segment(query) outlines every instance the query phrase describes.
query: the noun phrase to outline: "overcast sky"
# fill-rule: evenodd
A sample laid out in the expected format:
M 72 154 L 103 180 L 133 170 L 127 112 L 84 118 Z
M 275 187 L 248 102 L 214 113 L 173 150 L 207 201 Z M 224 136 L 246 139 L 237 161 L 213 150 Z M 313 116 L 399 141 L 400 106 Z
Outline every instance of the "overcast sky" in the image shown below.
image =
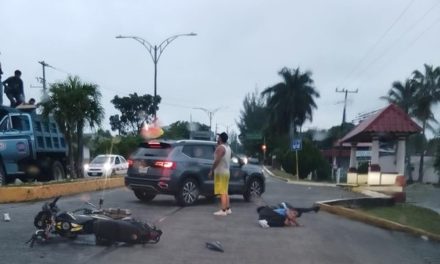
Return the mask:
M 208 114 L 194 108 L 219 109 L 212 118 L 213 129 L 223 130 L 235 128 L 245 95 L 257 89 L 261 91 L 281 81 L 278 71 L 285 67 L 311 71 L 315 86 L 321 95 L 317 102 L 318 108 L 314 113 L 312 123 L 306 123 L 305 127 L 327 128 L 341 123 L 344 94 L 335 92 L 335 88 L 357 90 L 358 94 L 350 94 L 346 120 L 353 120 L 359 113 L 377 110 L 387 104 L 378 97 L 385 95 L 393 81 L 408 78 L 415 69 L 422 70 L 424 63 L 440 66 L 440 0 L 334 0 L 310 0 L 306 1 L 280 0 L 166 1 L 126 0 L 122 1 L 60 0 L 55 1 L 25 0 L 0 0 L 0 57 L 5 79 L 16 69 L 22 70 L 26 98 L 40 98 L 42 89 L 29 87 L 40 85 L 35 78 L 43 74 L 39 61 L 44 61 L 55 68 L 47 68 L 46 78 L 49 83 L 64 80 L 68 73 L 79 76 L 83 81 L 97 83 L 103 95 L 102 102 L 106 111 L 105 128 L 109 128 L 108 117 L 117 113 L 110 101 L 115 95 L 126 96 L 130 93 L 153 94 L 154 65 L 146 49 L 132 39 L 116 39 L 115 35 L 132 35 L 142 37 L 154 45 L 175 34 L 195 32 L 197 37 L 179 37 L 166 48 L 158 64 L 158 93 L 162 98 L 158 115 L 164 126 L 179 120 L 194 121 L 209 124 Z

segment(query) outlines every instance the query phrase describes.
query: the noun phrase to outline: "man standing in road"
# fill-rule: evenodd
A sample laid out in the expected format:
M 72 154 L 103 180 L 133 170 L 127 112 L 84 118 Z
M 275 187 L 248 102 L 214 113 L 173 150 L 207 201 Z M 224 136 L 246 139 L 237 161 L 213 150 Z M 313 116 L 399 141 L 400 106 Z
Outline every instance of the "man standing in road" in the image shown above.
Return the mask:
M 231 150 L 228 144 L 227 145 L 228 135 L 224 132 L 220 133 L 222 134 L 218 134 L 217 141 L 217 146 L 214 155 L 214 162 L 211 170 L 209 174 L 210 178 L 214 173 L 214 194 L 220 196 L 221 206 L 220 210 L 214 213 L 214 215 L 219 216 L 225 216 L 232 213 L 230 206 L 230 202 L 228 193 L 228 189 L 230 174 L 230 169 L 229 171 L 231 156 Z

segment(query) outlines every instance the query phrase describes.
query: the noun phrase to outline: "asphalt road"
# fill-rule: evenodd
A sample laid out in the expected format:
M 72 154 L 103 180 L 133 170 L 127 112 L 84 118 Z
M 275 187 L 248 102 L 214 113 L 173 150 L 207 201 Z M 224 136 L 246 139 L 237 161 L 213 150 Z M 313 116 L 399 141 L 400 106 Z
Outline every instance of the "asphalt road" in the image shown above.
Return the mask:
M 233 196 L 232 203 L 233 214 L 226 217 L 216 217 L 211 214 L 217 210 L 217 205 L 202 199 L 196 206 L 181 208 L 176 206 L 172 196 L 159 196 L 150 203 L 140 203 L 131 192 L 125 188 L 84 194 L 62 198 L 59 202 L 60 209 L 73 209 L 81 206 L 86 199 L 95 202 L 103 194 L 105 207 L 130 208 L 135 217 L 157 223 L 164 233 L 160 242 L 156 245 L 114 246 L 108 247 L 94 246 L 94 236 L 82 236 L 73 241 L 56 237 L 46 244 L 36 244 L 33 249 L 24 244 L 34 231 L 33 222 L 34 215 L 39 211 L 43 202 L 38 202 L 0 205 L 0 213 L 9 212 L 12 222 L 0 222 L 0 263 L 101 263 L 105 264 L 122 263 L 253 263 L 376 263 L 440 263 L 440 243 L 428 241 L 403 233 L 385 230 L 324 212 L 305 214 L 298 220 L 304 227 L 292 228 L 276 228 L 262 229 L 257 224 L 256 206 L 264 204 L 275 204 L 281 201 L 286 201 L 297 206 L 310 206 L 316 201 L 356 196 L 357 195 L 334 187 L 312 187 L 288 184 L 268 177 L 267 190 L 262 199 L 247 204 L 240 196 Z M 208 250 L 205 246 L 205 242 L 219 240 L 225 249 L 224 253 Z

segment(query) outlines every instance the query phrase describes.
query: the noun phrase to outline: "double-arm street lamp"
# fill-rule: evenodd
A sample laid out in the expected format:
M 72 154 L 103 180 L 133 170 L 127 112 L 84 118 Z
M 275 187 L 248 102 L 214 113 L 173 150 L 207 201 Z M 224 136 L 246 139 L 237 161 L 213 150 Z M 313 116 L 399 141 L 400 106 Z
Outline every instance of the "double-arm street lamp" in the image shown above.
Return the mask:
M 195 36 L 198 34 L 194 33 L 188 33 L 186 34 L 179 34 L 171 36 L 167 38 L 158 45 L 154 45 L 154 46 L 144 39 L 136 36 L 121 36 L 123 35 L 116 36 L 117 39 L 128 38 L 134 39 L 135 40 L 143 45 L 148 51 L 153 61 L 154 65 L 154 103 L 153 101 L 154 107 L 154 116 L 156 116 L 156 107 L 157 85 L 157 64 L 163 52 L 168 45 L 177 38 L 181 36 Z
M 213 115 L 219 110 L 222 108 L 220 107 L 213 110 L 211 110 L 204 108 L 200 107 L 196 107 L 192 109 L 202 110 L 203 111 L 208 115 L 209 119 L 209 127 L 211 133 L 212 119 Z

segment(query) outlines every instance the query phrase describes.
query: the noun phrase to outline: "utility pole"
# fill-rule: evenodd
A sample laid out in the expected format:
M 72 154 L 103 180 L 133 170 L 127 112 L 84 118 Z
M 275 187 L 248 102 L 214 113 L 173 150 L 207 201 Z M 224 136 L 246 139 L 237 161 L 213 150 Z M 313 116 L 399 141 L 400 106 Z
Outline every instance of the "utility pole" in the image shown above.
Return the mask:
M 39 62 L 42 66 L 43 74 L 43 76 L 41 80 L 43 87 L 43 91 L 45 95 L 46 93 L 46 82 L 45 71 L 45 67 L 49 67 L 54 68 L 48 64 L 44 61 L 39 61 L 38 64 Z
M 204 108 L 200 107 L 197 107 L 193 108 L 193 109 L 205 111 L 204 112 L 208 115 L 209 119 L 209 129 L 211 132 L 212 120 L 213 116 L 217 111 L 221 109 L 221 107 L 211 110 Z
M 347 94 L 350 93 L 357 93 L 358 91 L 358 89 L 350 91 L 346 89 L 345 88 L 340 90 L 337 88 L 336 87 L 336 92 L 341 93 L 345 93 L 344 106 L 343 111 L 342 122 L 342 126 L 346 121 L 346 112 L 347 98 Z
M 358 91 L 358 89 L 354 90 L 350 90 L 352 91 L 345 89 L 346 88 L 340 90 L 337 88 L 336 87 L 336 92 L 339 93 L 345 93 L 344 102 L 344 106 L 343 110 L 342 121 L 340 129 L 341 137 L 343 136 L 342 134 L 344 127 L 345 122 L 346 124 L 346 115 L 347 97 L 348 93 L 357 93 Z M 337 163 L 341 160 L 340 159 L 342 150 L 342 144 L 340 144 L 337 148 L 338 148 L 338 150 L 334 161 L 332 162 L 336 163 L 336 166 L 337 168 L 336 172 L 339 176 L 340 170 L 340 164 Z M 332 175 L 334 171 L 334 168 L 332 168 Z

